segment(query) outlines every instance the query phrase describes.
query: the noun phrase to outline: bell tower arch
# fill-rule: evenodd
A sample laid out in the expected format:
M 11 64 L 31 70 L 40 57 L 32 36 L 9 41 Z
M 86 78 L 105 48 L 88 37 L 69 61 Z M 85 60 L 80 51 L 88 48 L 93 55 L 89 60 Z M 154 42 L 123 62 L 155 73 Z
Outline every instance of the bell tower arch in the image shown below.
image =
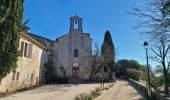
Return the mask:
M 82 25 L 82 18 L 77 16 L 78 15 L 71 17 L 70 20 L 70 33 L 71 33 L 76 30 L 83 32 Z

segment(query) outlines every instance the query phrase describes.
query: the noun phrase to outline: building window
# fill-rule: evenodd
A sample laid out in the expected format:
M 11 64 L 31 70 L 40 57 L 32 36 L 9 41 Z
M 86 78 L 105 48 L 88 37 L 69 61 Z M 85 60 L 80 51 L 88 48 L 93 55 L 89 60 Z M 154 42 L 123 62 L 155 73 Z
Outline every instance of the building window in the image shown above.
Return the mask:
M 17 72 L 16 76 L 16 80 L 19 80 L 20 72 Z
M 34 74 L 33 73 L 29 73 L 28 76 L 27 81 L 30 82 L 33 80 L 33 76 Z
M 75 49 L 74 52 L 74 57 L 79 57 L 79 53 L 78 49 Z
M 12 76 L 12 80 L 15 80 L 15 77 L 16 73 L 17 72 L 13 71 Z
M 31 44 L 29 44 L 25 42 L 21 41 L 21 57 L 24 57 L 22 56 L 30 58 L 32 57 L 32 51 L 33 45 Z

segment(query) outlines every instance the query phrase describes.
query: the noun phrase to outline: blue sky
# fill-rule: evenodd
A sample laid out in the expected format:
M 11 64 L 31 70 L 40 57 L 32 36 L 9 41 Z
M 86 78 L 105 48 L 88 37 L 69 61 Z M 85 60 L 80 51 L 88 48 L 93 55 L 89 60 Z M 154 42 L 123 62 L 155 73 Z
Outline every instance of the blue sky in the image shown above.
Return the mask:
M 55 37 L 61 36 L 69 32 L 69 18 L 77 14 L 79 16 L 83 18 L 83 28 L 84 32 L 88 32 L 90 33 L 92 38 L 93 38 L 93 43 L 97 42 L 100 44 L 102 44 L 104 36 L 105 31 L 108 30 L 111 32 L 112 38 L 116 49 L 118 54 L 117 57 L 119 59 L 134 59 L 138 61 L 142 64 L 145 64 L 146 60 L 145 59 L 145 52 L 143 47 L 143 43 L 144 39 L 142 39 L 142 38 L 133 27 L 135 24 L 134 16 L 128 14 L 129 9 L 130 9 L 129 5 L 133 5 L 135 1 L 136 0 L 25 0 L 24 21 L 28 19 L 32 19 L 31 20 L 28 25 L 31 29 L 31 32 L 38 35 L 54 40 L 57 38 Z

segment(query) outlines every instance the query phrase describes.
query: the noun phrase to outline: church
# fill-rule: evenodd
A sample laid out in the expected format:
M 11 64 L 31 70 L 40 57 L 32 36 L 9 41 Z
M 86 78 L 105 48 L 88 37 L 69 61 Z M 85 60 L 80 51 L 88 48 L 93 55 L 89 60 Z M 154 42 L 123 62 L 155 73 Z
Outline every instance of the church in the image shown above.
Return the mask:
M 63 68 L 66 72 L 66 76 L 71 78 L 87 80 L 90 76 L 92 64 L 91 58 L 92 56 L 92 40 L 89 33 L 85 33 L 83 32 L 82 23 L 82 18 L 78 17 L 79 16 L 75 16 L 70 18 L 70 26 L 69 33 L 63 36 L 57 38 L 55 42 L 53 42 L 54 46 L 53 52 L 55 53 L 54 60 L 55 69 L 57 74 L 61 75 L 61 68 Z
M 44 44 L 48 48 L 48 52 L 46 56 L 47 59 L 48 57 L 48 63 L 54 67 L 53 70 L 54 75 L 61 77 L 66 77 L 70 79 L 71 80 L 88 80 L 91 74 L 92 66 L 92 40 L 90 36 L 90 33 L 87 33 L 83 32 L 83 27 L 82 18 L 76 15 L 77 16 L 70 17 L 70 28 L 68 33 L 62 36 L 56 38 L 56 40 L 54 41 L 38 36 L 34 34 L 29 33 L 29 35 L 38 41 Z M 41 78 L 45 80 L 46 74 L 45 76 L 46 71 L 44 67 L 43 67 L 41 71 L 42 76 L 43 77 Z

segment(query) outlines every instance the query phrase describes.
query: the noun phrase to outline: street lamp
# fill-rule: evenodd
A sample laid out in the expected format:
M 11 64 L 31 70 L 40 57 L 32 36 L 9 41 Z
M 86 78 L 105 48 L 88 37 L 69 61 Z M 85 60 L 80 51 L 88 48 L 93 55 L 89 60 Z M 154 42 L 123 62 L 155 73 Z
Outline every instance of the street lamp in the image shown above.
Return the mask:
M 143 45 L 145 49 L 146 53 L 147 64 L 148 76 L 148 84 L 149 86 L 148 91 L 148 95 L 151 96 L 151 90 L 150 77 L 150 70 L 148 62 L 148 44 L 146 40 Z

